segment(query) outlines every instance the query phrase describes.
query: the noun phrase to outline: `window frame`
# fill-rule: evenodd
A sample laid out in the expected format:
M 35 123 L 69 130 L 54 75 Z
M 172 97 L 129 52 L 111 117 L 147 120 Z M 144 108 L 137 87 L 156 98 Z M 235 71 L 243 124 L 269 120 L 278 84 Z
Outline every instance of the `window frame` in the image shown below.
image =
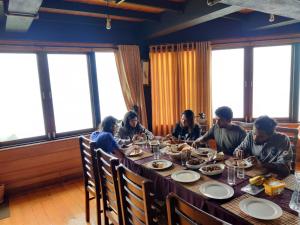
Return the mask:
M 38 76 L 40 87 L 40 91 L 45 129 L 45 135 L 31 137 L 2 142 L 0 142 L 0 150 L 6 148 L 48 141 L 52 141 L 76 136 L 89 134 L 95 130 L 100 122 L 101 121 L 100 108 L 98 92 L 97 73 L 95 57 L 95 52 L 115 52 L 115 49 L 111 48 L 107 48 L 103 49 L 99 48 L 90 49 L 68 48 L 64 47 L 46 48 L 23 46 L 19 48 L 14 46 L 10 47 L 6 46 L 2 48 L 0 45 L 0 53 L 31 54 L 36 54 L 38 70 Z M 86 55 L 88 76 L 92 118 L 92 123 L 93 127 L 85 129 L 70 131 L 56 134 L 54 112 L 51 87 L 48 61 L 47 56 L 49 54 L 77 54 Z
M 300 122 L 300 118 L 298 118 L 299 102 L 300 95 L 299 91 L 300 71 L 300 66 L 295 62 L 300 61 L 300 43 L 286 43 L 281 43 L 271 44 L 269 45 L 265 43 L 261 44 L 250 43 L 238 44 L 233 43 L 225 46 L 213 46 L 211 50 L 224 50 L 229 49 L 244 48 L 244 111 L 244 118 L 232 118 L 236 121 L 253 122 L 256 118 L 253 117 L 253 73 L 254 47 L 265 47 L 280 46 L 289 45 L 292 47 L 291 54 L 291 67 L 290 86 L 289 109 L 289 117 L 273 118 L 282 123 Z

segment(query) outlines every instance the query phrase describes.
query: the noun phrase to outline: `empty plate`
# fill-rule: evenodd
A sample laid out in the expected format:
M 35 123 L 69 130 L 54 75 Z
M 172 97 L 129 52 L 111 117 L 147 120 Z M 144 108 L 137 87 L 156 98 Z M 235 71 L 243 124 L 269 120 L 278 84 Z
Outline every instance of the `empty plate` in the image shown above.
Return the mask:
M 143 151 L 140 149 L 136 149 L 138 150 L 134 150 L 130 152 L 127 156 L 129 157 L 133 157 L 138 156 L 143 154 Z
M 276 204 L 268 200 L 257 198 L 252 197 L 242 200 L 239 204 L 239 206 L 242 211 L 246 214 L 250 216 L 258 219 L 267 220 L 271 220 L 279 218 L 282 214 L 283 213 L 281 207 Z
M 219 182 L 213 181 L 209 181 L 205 183 L 201 185 L 200 184 L 199 190 L 202 194 L 210 198 L 217 199 L 227 199 L 233 196 L 234 194 L 234 189 L 230 186 Z
M 162 159 L 160 160 L 154 160 L 147 163 L 146 166 L 152 169 L 157 170 L 163 170 L 171 167 L 172 166 L 172 162 L 167 160 Z
M 171 176 L 172 179 L 179 182 L 186 183 L 194 182 L 200 179 L 200 174 L 194 171 L 190 170 L 179 170 L 181 171 L 174 172 Z

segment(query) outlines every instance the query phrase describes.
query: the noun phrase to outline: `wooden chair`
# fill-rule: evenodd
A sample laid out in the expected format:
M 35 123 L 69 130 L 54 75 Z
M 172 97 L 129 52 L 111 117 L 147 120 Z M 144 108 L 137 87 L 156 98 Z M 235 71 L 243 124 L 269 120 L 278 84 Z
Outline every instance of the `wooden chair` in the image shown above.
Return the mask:
M 167 197 L 167 209 L 168 225 L 216 225 L 229 224 L 193 206 L 182 199 L 175 194 L 174 193 L 170 193 Z
M 100 182 L 102 193 L 102 198 L 103 208 L 105 220 L 105 225 L 108 225 L 110 220 L 114 225 L 123 224 L 122 220 L 122 216 L 119 191 L 118 187 L 118 183 L 116 167 L 119 165 L 119 160 L 111 155 L 105 152 L 101 149 L 97 149 L 97 158 L 100 177 Z
M 151 193 L 152 185 L 152 181 L 149 180 L 136 174 L 122 165 L 120 165 L 117 170 L 119 184 L 120 196 L 122 211 L 123 225 L 153 225 L 157 223 L 155 216 L 155 210 L 153 205 L 154 197 Z
M 101 208 L 100 203 L 101 195 L 98 169 L 97 165 L 97 161 L 94 143 L 92 142 L 87 138 L 83 136 L 82 136 L 80 137 L 79 137 L 81 157 L 82 161 L 83 171 L 84 184 L 85 192 L 86 219 L 86 223 L 90 221 L 90 200 L 95 199 L 96 201 L 97 225 L 101 225 Z M 89 196 L 91 195 L 92 197 Z
M 276 131 L 280 133 L 284 133 L 285 134 L 289 137 L 293 153 L 293 157 L 291 165 L 291 171 L 294 172 L 295 170 L 296 158 L 297 146 L 298 140 L 298 136 L 299 130 L 295 128 L 280 127 L 276 127 Z

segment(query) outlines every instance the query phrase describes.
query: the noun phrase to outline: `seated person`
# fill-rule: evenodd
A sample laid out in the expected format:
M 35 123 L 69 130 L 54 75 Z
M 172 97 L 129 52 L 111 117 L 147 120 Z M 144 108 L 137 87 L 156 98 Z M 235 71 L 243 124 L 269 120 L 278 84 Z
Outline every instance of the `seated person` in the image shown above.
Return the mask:
M 118 139 L 119 137 L 119 142 L 123 144 L 127 144 L 126 142 L 130 141 L 129 142 L 142 139 L 146 139 L 150 140 L 154 138 L 153 134 L 148 130 L 141 125 L 138 120 L 138 116 L 136 112 L 134 111 L 130 111 L 125 114 L 122 126 L 119 130 L 117 137 Z
M 216 142 L 218 152 L 222 151 L 228 155 L 232 155 L 237 146 L 245 139 L 246 133 L 244 129 L 237 125 L 230 123 L 233 117 L 233 113 L 231 109 L 226 106 L 217 108 L 215 112 L 216 118 L 215 117 L 216 123 L 213 127 L 208 130 L 208 132 L 201 137 L 196 140 L 193 144 L 193 146 L 197 146 L 206 142 L 211 139 L 214 139 Z
M 195 123 L 195 118 L 194 114 L 192 110 L 185 110 L 181 115 L 181 119 L 180 123 L 177 123 L 173 132 L 172 135 L 174 137 L 177 139 L 182 140 L 192 141 L 198 139 L 196 138 L 200 137 L 200 127 L 196 124 Z
M 90 139 L 91 141 L 95 142 L 95 149 L 100 148 L 106 152 L 112 154 L 116 155 L 118 158 L 122 158 L 124 155 L 123 151 L 128 151 L 132 150 L 130 148 L 135 148 L 137 147 L 135 146 L 131 146 L 131 147 L 127 149 L 120 149 L 113 136 L 116 132 L 117 124 L 116 125 L 117 120 L 113 117 L 111 116 L 107 116 L 109 117 L 104 118 L 99 127 L 99 131 L 96 131 L 91 134 Z
M 275 132 L 276 125 L 277 125 L 275 121 L 267 116 L 261 116 L 255 120 L 253 127 L 253 131 L 249 132 L 247 136 L 243 142 L 237 147 L 234 153 L 239 157 L 242 151 L 244 156 L 255 156 L 253 161 L 264 168 L 266 168 L 270 172 L 276 173 L 283 177 L 289 175 L 290 171 L 290 167 L 292 160 L 293 155 L 289 139 L 286 135 Z

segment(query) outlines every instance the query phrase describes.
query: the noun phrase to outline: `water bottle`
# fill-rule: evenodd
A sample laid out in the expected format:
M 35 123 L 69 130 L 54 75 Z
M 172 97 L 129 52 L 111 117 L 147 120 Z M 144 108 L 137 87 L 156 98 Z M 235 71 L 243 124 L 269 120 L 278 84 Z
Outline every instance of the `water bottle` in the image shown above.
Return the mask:
M 290 204 L 289 202 L 289 207 L 293 210 L 299 213 L 300 213 L 300 185 L 299 179 L 297 179 L 296 182 L 296 186 L 294 191 L 291 197 Z

